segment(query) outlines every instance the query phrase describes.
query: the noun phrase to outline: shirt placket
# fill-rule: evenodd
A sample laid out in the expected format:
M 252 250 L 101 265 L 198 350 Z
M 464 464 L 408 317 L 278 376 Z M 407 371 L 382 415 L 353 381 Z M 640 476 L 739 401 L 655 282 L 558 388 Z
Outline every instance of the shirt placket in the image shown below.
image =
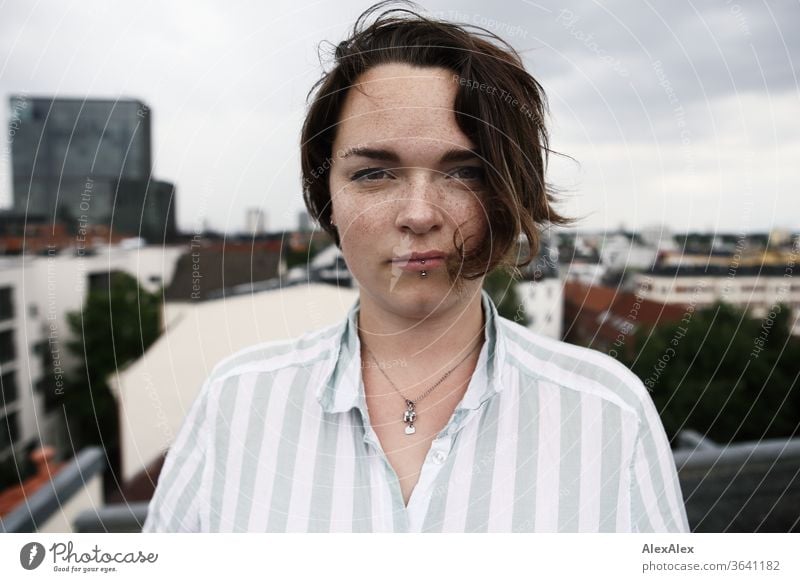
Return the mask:
M 420 532 L 424 523 L 434 486 L 441 472 L 444 465 L 451 453 L 453 440 L 453 435 L 443 436 L 444 431 L 432 441 L 430 449 L 423 463 L 418 481 L 411 495 L 406 511 L 408 519 L 408 532 Z
M 422 531 L 432 495 L 439 476 L 447 461 L 454 452 L 453 445 L 458 432 L 478 414 L 484 402 L 479 402 L 475 408 L 460 406 L 456 408 L 448 423 L 433 440 L 422 466 L 419 478 L 413 490 L 407 508 L 404 503 L 398 476 L 391 465 L 370 422 L 366 404 L 363 377 L 359 373 L 359 389 L 358 408 L 361 414 L 364 430 L 363 441 L 377 453 L 373 461 L 380 464 L 379 474 L 386 477 L 382 484 L 390 490 L 391 512 L 379 517 L 393 521 L 384 528 L 397 532 L 418 532 Z M 466 393 L 476 392 L 483 395 L 488 384 L 487 372 L 479 367 L 487 365 L 486 345 L 478 361 L 479 372 L 472 377 Z M 373 496 L 381 492 L 372 491 Z M 488 395 L 483 397 L 484 401 L 488 399 Z M 487 317 L 491 317 L 491 313 L 487 313 Z M 357 344 L 352 349 L 357 350 Z
M 391 506 L 380 515 L 373 515 L 373 531 L 386 531 L 403 532 L 408 531 L 408 522 L 398 478 L 386 455 L 381 446 L 376 434 L 370 425 L 366 411 L 362 409 L 361 414 L 364 421 L 364 432 L 363 441 L 375 454 L 370 456 L 370 462 L 376 464 L 378 468 L 370 468 L 376 470 L 379 477 L 378 481 L 382 488 L 388 489 L 389 493 Z M 384 491 L 371 490 L 371 496 L 382 496 Z M 388 520 L 388 523 L 381 523 L 379 528 L 375 524 L 374 519 Z
M 412 492 L 407 511 L 409 524 L 408 531 L 413 532 L 421 532 L 427 516 L 431 498 L 435 491 L 438 479 L 449 458 L 456 452 L 454 446 L 457 435 L 477 414 L 479 410 L 458 408 L 453 415 L 448 423 L 431 443 L 431 447 L 423 463 L 417 484 Z
M 386 528 L 396 532 L 419 532 L 423 526 L 432 492 L 432 488 L 452 451 L 452 447 L 456 434 L 473 415 L 474 410 L 457 409 L 448 424 L 434 439 L 423 463 L 418 481 L 413 490 L 407 508 L 404 503 L 398 476 L 389 462 L 376 434 L 371 426 L 365 404 L 363 400 L 360 407 L 364 428 L 363 441 L 377 453 L 375 461 L 380 465 L 379 474 L 388 476 L 384 484 L 390 491 L 391 506 L 389 514 L 381 515 L 381 519 L 391 519 L 392 523 Z M 381 492 L 373 491 L 374 496 Z

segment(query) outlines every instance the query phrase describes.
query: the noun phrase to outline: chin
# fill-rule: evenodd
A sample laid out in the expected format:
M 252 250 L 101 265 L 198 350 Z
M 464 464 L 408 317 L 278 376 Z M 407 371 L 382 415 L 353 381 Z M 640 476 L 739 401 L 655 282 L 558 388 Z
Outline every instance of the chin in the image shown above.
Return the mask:
M 421 281 L 416 284 L 412 283 L 397 285 L 393 291 L 387 294 L 386 299 L 387 303 L 393 304 L 398 308 L 409 310 L 423 314 L 428 314 L 447 305 L 449 301 L 449 286 L 442 284 L 427 285 L 432 281 Z

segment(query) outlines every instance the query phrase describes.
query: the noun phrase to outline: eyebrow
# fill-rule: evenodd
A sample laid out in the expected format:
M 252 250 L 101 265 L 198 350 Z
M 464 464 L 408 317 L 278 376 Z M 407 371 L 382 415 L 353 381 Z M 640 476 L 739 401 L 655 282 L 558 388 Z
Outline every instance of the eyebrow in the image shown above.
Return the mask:
M 400 158 L 398 154 L 392 150 L 388 149 L 374 148 L 360 146 L 356 146 L 345 151 L 341 158 L 354 157 L 354 156 L 390 162 L 399 162 Z M 467 161 L 475 159 L 480 157 L 477 151 L 473 149 L 464 149 L 454 148 L 445 152 L 441 157 L 439 161 L 441 164 L 454 162 Z

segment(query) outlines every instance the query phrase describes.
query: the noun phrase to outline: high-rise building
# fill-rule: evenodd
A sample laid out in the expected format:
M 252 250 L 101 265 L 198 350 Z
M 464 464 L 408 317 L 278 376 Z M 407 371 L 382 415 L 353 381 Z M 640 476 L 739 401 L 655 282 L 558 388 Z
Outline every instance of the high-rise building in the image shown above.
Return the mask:
M 307 232 L 311 230 L 311 218 L 309 214 L 306 210 L 303 210 L 298 213 L 298 231 L 303 232 Z
M 116 185 L 113 222 L 114 230 L 137 236 L 155 244 L 171 241 L 177 235 L 175 218 L 176 212 L 175 186 L 169 182 L 152 179 L 148 181 L 126 180 L 119 181 Z
M 263 235 L 266 231 L 266 217 L 264 211 L 259 208 L 248 208 L 246 212 L 245 225 L 245 232 L 250 236 L 258 236 Z
M 156 242 L 175 234 L 175 204 L 165 204 L 163 198 L 171 199 L 174 193 L 171 185 L 160 184 L 151 178 L 151 111 L 142 101 L 128 99 L 110 100 L 12 96 L 10 102 L 15 133 L 11 144 L 14 210 L 20 213 L 42 214 L 65 223 L 70 231 L 77 231 L 89 224 L 103 224 L 111 226 L 119 234 L 141 235 Z

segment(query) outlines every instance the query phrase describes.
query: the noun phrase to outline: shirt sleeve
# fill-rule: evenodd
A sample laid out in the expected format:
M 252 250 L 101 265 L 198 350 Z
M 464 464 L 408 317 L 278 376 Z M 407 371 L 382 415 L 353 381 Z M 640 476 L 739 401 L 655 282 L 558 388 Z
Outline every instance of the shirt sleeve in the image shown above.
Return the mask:
M 201 498 L 201 488 L 211 434 L 209 414 L 209 389 L 211 382 L 209 378 L 204 384 L 189 411 L 165 459 L 152 500 L 149 505 L 146 519 L 142 529 L 142 533 L 169 532 L 198 532 L 201 528 L 199 513 Z
M 631 468 L 631 516 L 633 532 L 690 532 L 683 498 L 674 459 L 669 442 L 659 416 L 648 391 L 642 386 L 641 410 L 639 427 L 634 447 Z

